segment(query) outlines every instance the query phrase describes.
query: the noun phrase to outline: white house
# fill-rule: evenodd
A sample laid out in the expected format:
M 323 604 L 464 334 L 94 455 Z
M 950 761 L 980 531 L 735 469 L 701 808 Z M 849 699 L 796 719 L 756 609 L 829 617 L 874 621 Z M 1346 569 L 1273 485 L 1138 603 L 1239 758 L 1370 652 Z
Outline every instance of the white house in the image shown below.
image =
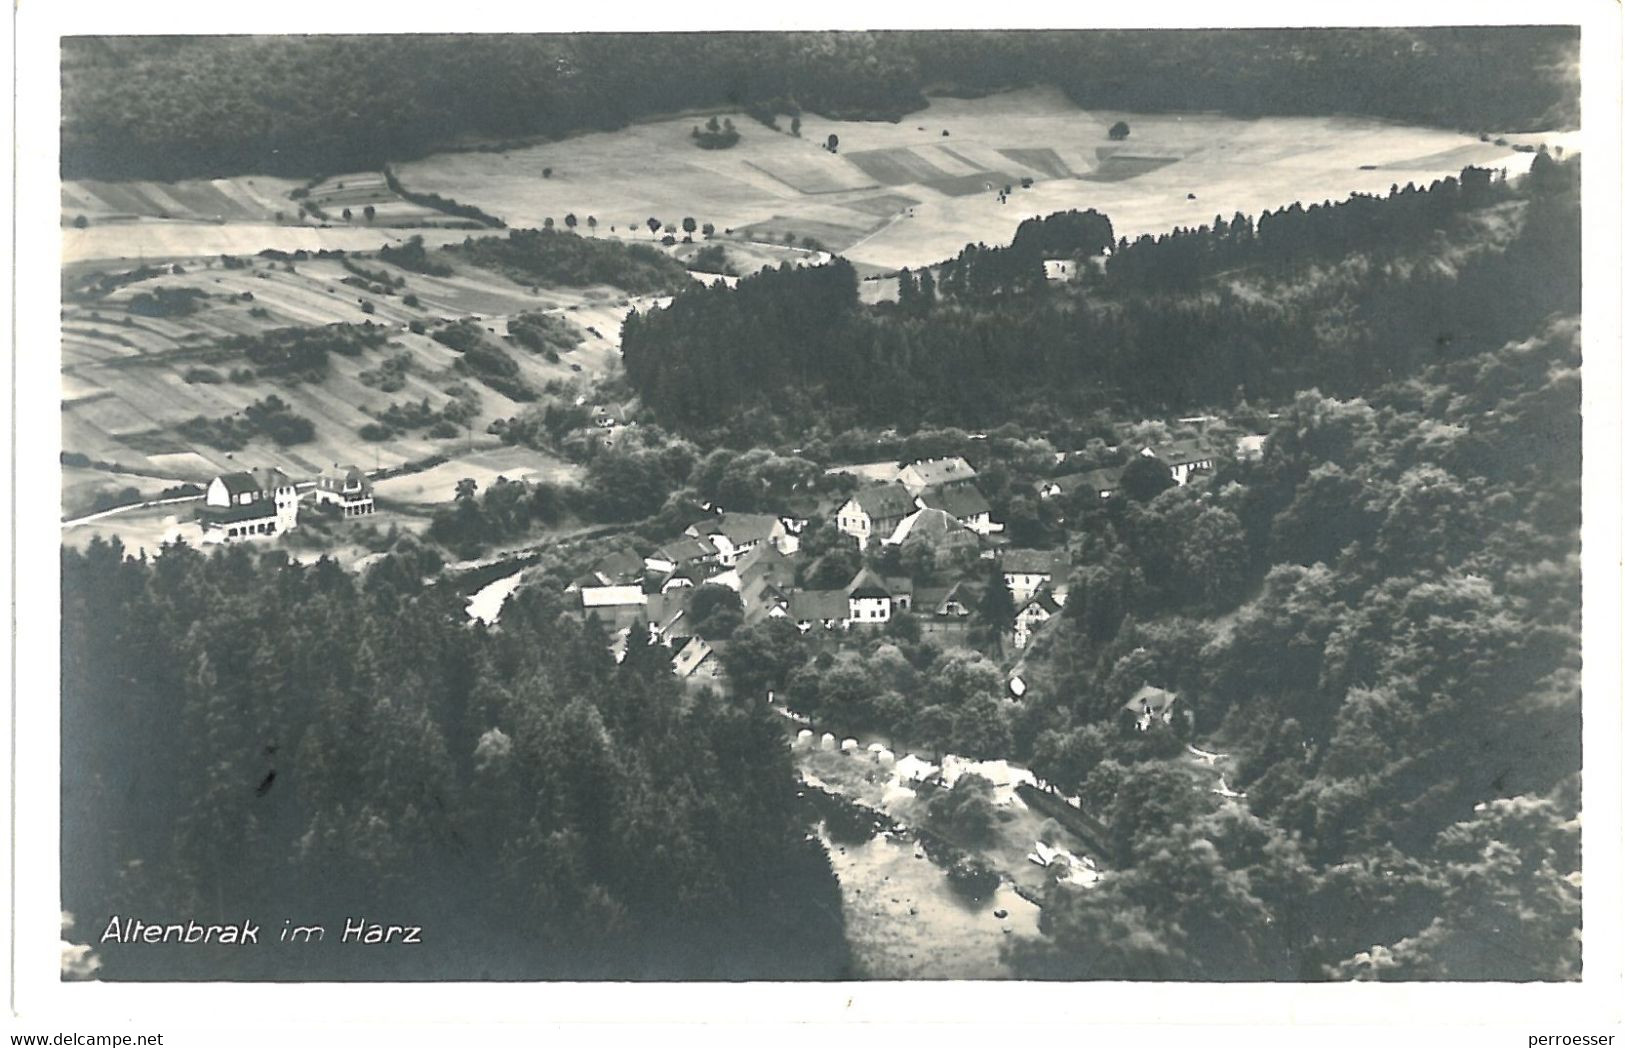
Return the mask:
M 1065 575 L 1070 563 L 1065 551 L 1052 550 L 1010 549 L 1004 551 L 1000 559 L 1000 566 L 1014 602 L 1019 607 L 1031 600 L 1040 588 L 1048 587 L 1057 602 L 1064 604 L 1067 590 Z
M 860 549 L 865 549 L 872 538 L 884 538 L 892 534 L 901 522 L 917 508 L 914 496 L 899 483 L 874 486 L 860 490 L 837 510 L 836 521 L 838 531 L 856 538 Z
M 1141 450 L 1141 455 L 1158 459 L 1168 467 L 1171 477 L 1177 485 L 1184 486 L 1195 472 L 1211 471 L 1215 464 L 1215 454 L 1194 440 L 1181 440 L 1154 447 L 1148 446 Z
M 1060 611 L 1061 607 L 1048 587 L 1041 587 L 1018 611 L 1014 620 L 1013 635 L 1015 648 L 1021 649 L 1026 646 L 1037 629 Z
M 718 562 L 726 567 L 735 565 L 741 556 L 765 544 L 770 545 L 782 553 L 790 553 L 799 548 L 799 540 L 789 533 L 782 519 L 768 514 L 725 513 L 692 524 L 684 533 L 690 537 L 708 539 L 718 550 Z
M 346 517 L 372 514 L 375 510 L 372 486 L 365 472 L 354 465 L 342 466 L 335 464 L 320 473 L 316 482 L 315 497 L 318 504 L 331 504 L 339 507 L 342 515 Z
M 893 609 L 893 594 L 883 579 L 871 569 L 865 568 L 858 573 L 845 589 L 849 604 L 849 620 L 854 623 L 869 625 L 884 624 L 890 620 Z
M 214 543 L 259 536 L 273 536 L 297 527 L 299 499 L 294 483 L 281 469 L 261 468 L 256 470 L 219 475 L 209 483 L 199 516 L 204 542 Z

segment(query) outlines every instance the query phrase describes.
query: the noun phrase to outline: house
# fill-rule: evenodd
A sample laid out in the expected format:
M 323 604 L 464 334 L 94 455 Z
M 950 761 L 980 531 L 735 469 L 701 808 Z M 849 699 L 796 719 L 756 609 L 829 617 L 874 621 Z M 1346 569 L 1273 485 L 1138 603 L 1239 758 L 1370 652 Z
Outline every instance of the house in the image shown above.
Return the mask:
M 1148 730 L 1155 724 L 1170 725 L 1172 718 L 1172 707 L 1177 699 L 1176 695 L 1163 689 L 1147 685 L 1139 689 L 1123 708 L 1135 717 L 1136 729 L 1142 732 Z
M 372 486 L 365 472 L 358 467 L 334 465 L 320 472 L 316 482 L 315 495 L 318 505 L 329 504 L 337 505 L 343 517 L 361 516 L 373 513 L 375 509 Z
M 964 527 L 980 535 L 986 535 L 1002 531 L 1004 524 L 990 521 L 990 505 L 974 484 L 964 483 L 928 489 L 918 495 L 919 502 L 924 508 L 943 510 Z
M 638 585 L 608 586 L 597 585 L 580 588 L 578 608 L 582 619 L 594 618 L 614 630 L 627 629 L 646 616 L 646 608 L 649 598 Z
M 592 419 L 595 426 L 602 429 L 612 429 L 618 426 L 626 426 L 627 418 L 624 409 L 618 405 L 596 405 L 592 410 Z
M 786 547 L 792 540 L 799 549 L 799 540 L 792 539 L 781 518 L 768 514 L 725 513 L 691 524 L 685 533 L 690 537 L 708 539 L 718 549 L 718 562 L 724 566 L 734 566 L 742 555 L 764 544 L 770 544 L 782 552 L 791 552 Z
M 649 595 L 644 611 L 649 631 L 649 642 L 671 647 L 687 639 L 686 620 L 694 590 L 690 587 Z
M 1000 557 L 1000 566 L 1014 602 L 1019 607 L 1029 601 L 1041 587 L 1049 587 L 1058 603 L 1065 603 L 1067 585 L 1064 577 L 1069 567 L 1069 560 L 1064 550 L 1006 549 Z
M 794 559 L 781 553 L 771 545 L 758 547 L 741 557 L 737 569 L 740 580 L 740 595 L 746 622 L 752 622 L 787 609 L 790 591 L 794 588 Z
M 1099 499 L 1109 499 L 1120 489 L 1123 469 L 1119 467 L 1105 467 L 1060 476 L 1039 482 L 1036 486 L 1039 497 L 1043 499 L 1071 496 L 1082 490 L 1092 490 Z
M 631 551 L 622 550 L 607 555 L 599 559 L 587 572 L 573 580 L 566 588 L 566 592 L 584 592 L 591 589 L 633 586 L 640 586 L 645 573 L 644 559 Z
M 1236 440 L 1235 455 L 1238 460 L 1247 461 L 1255 461 L 1262 458 L 1269 436 L 1262 434 L 1244 434 Z
M 890 536 L 902 520 L 917 509 L 914 497 L 902 484 L 894 483 L 874 486 L 860 490 L 837 510 L 836 521 L 838 530 L 855 538 L 860 549 L 866 549 L 871 538 Z
M 923 507 L 903 519 L 891 535 L 883 540 L 887 545 L 901 545 L 911 540 L 921 541 L 934 550 L 948 550 L 977 547 L 979 543 L 976 534 L 943 509 Z
M 789 596 L 787 615 L 803 633 L 817 626 L 827 630 L 848 627 L 851 609 L 848 593 L 844 590 L 817 591 L 811 590 L 795 590 Z
M 645 567 L 651 572 L 667 575 L 679 570 L 700 572 L 703 577 L 709 577 L 720 564 L 721 553 L 716 544 L 708 537 L 683 536 L 664 545 L 644 558 Z
M 715 682 L 723 679 L 722 655 L 726 647 L 726 641 L 709 642 L 700 636 L 689 637 L 674 657 L 672 665 L 674 674 L 682 679 L 699 682 Z
M 647 605 L 649 599 L 640 585 L 599 585 L 580 589 L 581 603 L 584 610 L 638 606 L 643 607 Z
M 281 470 L 273 467 L 218 475 L 209 483 L 199 515 L 205 543 L 215 543 L 250 537 L 276 535 L 297 527 L 298 495 L 294 482 Z
M 1040 588 L 1016 613 L 1013 630 L 1015 647 L 1020 649 L 1025 647 L 1039 627 L 1061 611 L 1061 605 L 1046 585 Z
M 1157 459 L 1169 467 L 1170 475 L 1177 485 L 1184 486 L 1195 472 L 1211 471 L 1216 463 L 1214 453 L 1203 446 L 1199 441 L 1187 439 L 1176 441 L 1153 447 L 1147 445 L 1139 454 Z
M 621 549 L 606 555 L 595 562 L 591 570 L 605 580 L 607 584 L 629 584 L 641 578 L 646 568 L 644 559 L 631 550 Z
M 851 622 L 869 625 L 882 624 L 890 620 L 894 608 L 892 592 L 886 581 L 871 569 L 863 568 L 845 588 L 849 603 L 849 618 Z
M 974 483 L 977 473 L 963 457 L 953 457 L 921 460 L 906 465 L 900 470 L 897 480 L 913 495 L 918 496 L 928 489 Z
M 979 596 L 973 584 L 963 581 L 947 587 L 920 588 L 916 594 L 915 607 L 925 614 L 944 619 L 964 619 L 970 616 L 973 608 L 978 602 Z

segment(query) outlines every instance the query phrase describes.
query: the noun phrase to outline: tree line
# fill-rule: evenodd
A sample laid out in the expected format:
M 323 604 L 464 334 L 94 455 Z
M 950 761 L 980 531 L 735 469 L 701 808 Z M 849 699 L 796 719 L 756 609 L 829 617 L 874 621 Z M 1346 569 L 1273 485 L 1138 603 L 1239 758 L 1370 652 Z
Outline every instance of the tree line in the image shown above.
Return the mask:
M 478 136 L 490 142 L 616 128 L 657 114 L 706 107 L 817 113 L 833 118 L 896 120 L 927 105 L 926 88 L 970 96 L 1021 85 L 1057 85 L 1084 108 L 1156 111 L 1216 109 L 1241 115 L 1346 113 L 1483 131 L 1575 126 L 1578 122 L 1577 29 L 1570 27 L 1457 27 L 1453 28 L 1193 31 L 1018 31 L 191 37 L 70 37 L 63 39 L 63 178 L 177 178 L 260 173 L 301 176 L 381 167 Z M 435 204 L 485 222 L 490 218 L 448 200 Z M 1485 69 L 1516 71 L 1486 78 Z
M 990 426 L 1020 418 L 1041 428 L 1106 406 L 1147 414 L 1286 398 L 1309 386 L 1336 393 L 1363 391 L 1439 359 L 1481 350 L 1527 332 L 1549 312 L 1578 309 L 1579 161 L 1539 156 L 1527 177 L 1511 184 L 1471 170 L 1430 187 L 1235 220 L 1119 245 L 1102 277 L 1052 285 L 1043 280 L 1041 255 L 1030 248 L 969 246 L 930 283 L 905 279 L 902 303 L 865 307 L 858 302 L 856 273 L 842 260 L 810 270 L 781 267 L 724 287 L 687 288 L 667 307 L 629 315 L 622 331 L 626 375 L 657 419 L 678 430 L 733 444 L 849 427 Z

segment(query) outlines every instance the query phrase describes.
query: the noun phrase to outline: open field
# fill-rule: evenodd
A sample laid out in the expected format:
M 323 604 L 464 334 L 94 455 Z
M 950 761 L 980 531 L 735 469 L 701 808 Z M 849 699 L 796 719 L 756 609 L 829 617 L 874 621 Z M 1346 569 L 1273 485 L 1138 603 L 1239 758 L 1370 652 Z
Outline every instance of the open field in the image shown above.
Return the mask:
M 813 237 L 871 272 L 932 263 L 953 255 L 968 242 L 1007 243 L 1022 219 L 1069 208 L 1095 208 L 1110 215 L 1119 234 L 1131 236 L 1208 222 L 1215 216 L 1343 197 L 1354 191 L 1385 192 L 1392 183 L 1425 182 L 1475 164 L 1522 171 L 1530 160 L 1511 146 L 1546 140 L 1540 136 L 1512 136 L 1500 147 L 1461 133 L 1343 117 L 1241 119 L 1201 113 L 1151 115 L 1080 110 L 1055 91 L 1029 88 L 978 99 L 941 98 L 898 123 L 833 121 L 805 113 L 799 139 L 731 113 L 742 138 L 733 149 L 709 151 L 693 147 L 688 133 L 699 117 L 665 120 L 498 153 L 445 153 L 400 167 L 400 177 L 407 186 L 476 205 L 516 226 L 541 225 L 546 218 L 597 216 L 597 235 L 650 240 L 643 222 L 650 216 L 674 223 L 689 215 L 741 237 L 781 243 L 784 233 Z M 1113 143 L 1105 132 L 1119 118 L 1131 124 L 1130 138 Z M 1577 148 L 1574 136 L 1553 135 L 1551 144 Z M 1018 187 L 1005 204 L 993 192 L 1008 184 Z M 822 148 L 830 133 L 840 138 L 837 155 Z
M 266 176 L 249 176 L 228 179 L 192 180 L 172 183 L 76 181 L 64 182 L 61 187 L 62 218 L 65 225 L 81 215 L 92 223 L 152 218 L 194 222 L 234 222 L 267 223 L 298 220 L 299 206 L 288 195 L 302 184 L 297 181 Z
M 332 176 L 310 187 L 306 201 L 326 215 L 329 222 L 357 227 L 481 227 L 478 223 L 403 199 L 392 190 L 382 172 L 358 172 Z M 367 219 L 364 209 L 373 207 L 373 218 Z M 343 213 L 348 208 L 352 217 L 345 219 Z
M 149 494 L 182 481 L 205 482 L 218 472 L 254 465 L 278 465 L 301 479 L 336 461 L 375 469 L 447 454 L 456 476 L 479 475 L 483 455 L 512 453 L 485 431 L 491 421 L 520 413 L 526 406 L 452 368 L 462 355 L 407 326 L 421 320 L 432 332 L 441 320 L 476 317 L 491 341 L 505 346 L 526 385 L 539 392 L 552 381 L 585 391 L 595 379 L 618 367 L 620 324 L 630 306 L 649 304 L 609 287 L 531 290 L 487 271 L 458 264 L 448 277 L 424 277 L 366 256 L 357 262 L 370 272 L 393 272 L 406 280 L 404 287 L 357 287 L 342 281 L 358 279 L 336 259 L 315 259 L 289 264 L 254 258 L 243 268 L 227 268 L 218 260 L 204 260 L 116 289 L 97 300 L 70 296 L 63 309 L 63 448 L 117 467 L 68 479 L 63 497 L 87 504 L 99 491 L 132 487 Z M 334 324 L 378 324 L 388 330 L 388 341 L 352 356 L 329 353 L 325 378 L 313 382 L 261 376 L 235 381 L 231 372 L 249 365 L 247 359 L 221 350 L 225 339 L 281 328 Z M 258 438 L 234 453 L 181 437 L 176 428 L 195 416 L 228 418 L 273 392 L 315 427 L 315 440 L 283 448 Z M 451 438 L 430 438 L 422 428 L 370 443 L 358 431 L 391 405 L 427 400 L 434 410 L 452 401 L 447 388 L 462 379 L 479 394 L 479 410 L 469 426 Z M 509 316 L 537 312 L 553 312 L 580 330 L 582 342 L 555 361 L 507 341 Z M 150 317 L 128 312 L 135 295 L 182 287 L 204 293 L 200 309 L 188 316 Z M 410 361 L 397 389 L 386 392 L 364 374 L 401 355 Z M 501 459 L 488 474 L 521 475 L 517 464 Z M 405 305 L 406 294 L 419 296 L 417 306 Z M 474 466 L 463 468 L 461 458 L 473 454 Z M 432 501 L 449 499 L 450 485 Z
M 500 476 L 512 481 L 524 480 L 566 482 L 577 480 L 581 471 L 579 467 L 533 449 L 505 446 L 460 456 L 449 462 L 423 472 L 384 479 L 375 485 L 375 495 L 384 502 L 426 506 L 452 501 L 457 483 L 464 478 L 473 478 L 483 492 Z
M 484 235 L 470 230 L 424 229 L 411 232 L 343 226 L 327 227 L 239 222 L 220 224 L 144 219 L 140 221 L 95 225 L 85 229 L 67 227 L 62 230 L 62 259 L 66 263 L 94 260 L 180 259 L 232 255 L 251 255 L 266 249 L 316 252 L 322 250 L 374 251 L 385 244 L 402 245 L 411 235 L 421 235 L 429 247 L 462 242 L 466 237 Z

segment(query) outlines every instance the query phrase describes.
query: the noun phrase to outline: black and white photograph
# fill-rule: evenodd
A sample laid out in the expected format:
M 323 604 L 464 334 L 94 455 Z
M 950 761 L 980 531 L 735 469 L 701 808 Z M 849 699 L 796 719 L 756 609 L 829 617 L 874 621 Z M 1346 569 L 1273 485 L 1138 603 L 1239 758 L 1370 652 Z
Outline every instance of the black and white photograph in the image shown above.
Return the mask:
M 1552 8 L 1513 24 L 1090 27 L 1055 10 L 1052 27 L 640 27 L 635 18 L 588 31 L 344 31 L 291 17 L 280 32 L 100 31 L 94 19 L 35 40 L 54 75 L 55 272 L 37 274 L 55 343 L 25 344 L 60 387 L 14 388 L 43 424 L 12 427 L 19 457 L 50 443 L 59 388 L 58 492 L 12 487 L 16 517 L 44 520 L 56 546 L 17 547 L 59 601 L 49 667 L 19 646 L 13 703 L 48 704 L 53 886 L 63 994 L 126 984 L 718 984 L 978 984 L 1105 985 L 1578 984 L 1617 979 L 1617 903 L 1593 921 L 1593 831 L 1615 838 L 1617 737 L 1593 744 L 1585 671 L 1611 653 L 1582 647 L 1582 459 L 1592 433 L 1593 358 L 1620 348 L 1582 340 L 1582 251 L 1619 248 L 1618 210 L 1583 217 L 1582 186 L 1618 191 L 1618 84 L 1581 82 L 1586 28 Z M 1617 325 L 1617 292 L 1586 277 L 1585 306 Z

